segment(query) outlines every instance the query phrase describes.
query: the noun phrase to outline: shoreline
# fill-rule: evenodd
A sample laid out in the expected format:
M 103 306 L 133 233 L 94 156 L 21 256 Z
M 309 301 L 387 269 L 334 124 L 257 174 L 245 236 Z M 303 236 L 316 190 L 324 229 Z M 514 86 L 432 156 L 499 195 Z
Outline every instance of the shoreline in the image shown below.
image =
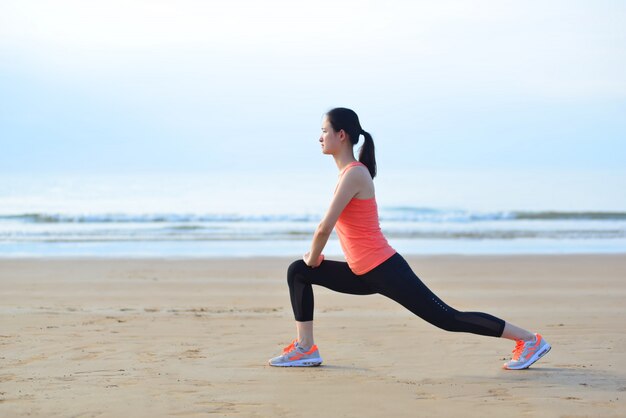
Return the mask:
M 298 254 L 288 255 L 173 255 L 129 255 L 123 256 L 116 254 L 109 255 L 0 255 L 0 263 L 16 261 L 102 261 L 130 260 L 135 261 L 152 261 L 156 260 L 171 261 L 222 261 L 266 259 L 271 260 L 293 260 L 298 259 Z M 589 257 L 626 257 L 626 250 L 621 250 L 600 252 L 588 251 L 561 253 L 534 253 L 530 252 L 506 253 L 428 253 L 423 254 L 398 252 L 406 259 L 454 258 L 550 258 Z M 344 261 L 342 254 L 331 254 L 326 257 L 333 260 Z

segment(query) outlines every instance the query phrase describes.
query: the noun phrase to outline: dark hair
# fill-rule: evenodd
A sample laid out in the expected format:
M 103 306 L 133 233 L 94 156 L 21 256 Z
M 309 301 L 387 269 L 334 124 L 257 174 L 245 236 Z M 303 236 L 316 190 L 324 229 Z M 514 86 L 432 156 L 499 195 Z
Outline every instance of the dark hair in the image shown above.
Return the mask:
M 365 165 L 368 169 L 372 178 L 375 178 L 377 172 L 375 156 L 375 149 L 372 136 L 367 132 L 362 129 L 357 115 L 353 110 L 345 108 L 334 108 L 326 113 L 327 118 L 335 132 L 342 130 L 349 136 L 352 145 L 357 145 L 360 135 L 364 135 L 364 144 L 360 147 L 359 156 L 359 161 Z

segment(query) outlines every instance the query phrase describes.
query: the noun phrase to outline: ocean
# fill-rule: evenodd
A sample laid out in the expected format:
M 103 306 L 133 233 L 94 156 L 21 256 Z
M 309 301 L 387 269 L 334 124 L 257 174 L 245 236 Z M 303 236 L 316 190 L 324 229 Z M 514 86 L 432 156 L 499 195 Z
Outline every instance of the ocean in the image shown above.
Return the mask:
M 28 175 L 3 177 L 0 186 L 0 257 L 212 257 L 299 256 L 308 250 L 313 232 L 323 215 L 333 189 L 332 173 L 322 175 L 321 181 L 303 188 L 307 176 L 280 176 L 269 182 L 243 176 L 171 175 L 44 176 Z M 490 210 L 447 205 L 442 207 L 420 205 L 421 200 L 410 204 L 383 193 L 383 199 L 378 199 L 381 227 L 392 246 L 403 254 L 433 255 L 442 254 L 539 254 L 626 253 L 626 212 L 603 210 L 524 209 Z M 341 251 L 334 233 L 324 251 L 327 256 L 340 257 Z

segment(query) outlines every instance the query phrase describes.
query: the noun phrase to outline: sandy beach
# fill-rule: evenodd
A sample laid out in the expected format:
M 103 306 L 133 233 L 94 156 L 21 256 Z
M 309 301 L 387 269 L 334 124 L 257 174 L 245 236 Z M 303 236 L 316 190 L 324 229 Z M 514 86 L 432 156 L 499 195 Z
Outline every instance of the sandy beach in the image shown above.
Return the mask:
M 449 304 L 461 310 L 482 310 L 541 333 L 554 346 L 551 352 L 528 371 L 505 371 L 499 367 L 509 356 L 514 345 L 511 341 L 440 331 L 382 296 L 349 296 L 316 288 L 316 340 L 325 365 L 308 369 L 273 369 L 265 363 L 291 341 L 295 332 L 285 278 L 289 258 L 156 260 L 124 259 L 0 259 L 0 415 L 4 417 L 110 417 L 207 416 L 268 417 L 377 417 L 442 416 L 486 417 L 517 416 L 542 417 L 626 417 L 626 259 L 623 255 L 549 256 L 444 256 L 407 258 L 418 275 Z

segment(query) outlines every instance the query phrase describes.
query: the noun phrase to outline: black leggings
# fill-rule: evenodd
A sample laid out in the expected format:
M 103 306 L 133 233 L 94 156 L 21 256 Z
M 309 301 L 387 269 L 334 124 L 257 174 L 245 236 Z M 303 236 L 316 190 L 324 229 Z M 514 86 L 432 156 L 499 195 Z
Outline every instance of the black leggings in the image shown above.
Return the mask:
M 314 299 L 312 285 L 320 285 L 338 292 L 359 295 L 381 294 L 399 303 L 426 321 L 446 331 L 463 332 L 496 337 L 502 336 L 505 324 L 503 320 L 488 314 L 479 312 L 460 312 L 449 306 L 436 296 L 415 274 L 401 255 L 397 253 L 369 272 L 362 275 L 356 275 L 349 268 L 346 262 L 325 260 L 316 268 L 310 268 L 301 260 L 293 262 L 288 269 L 288 280 L 291 302 L 296 321 L 313 321 Z

